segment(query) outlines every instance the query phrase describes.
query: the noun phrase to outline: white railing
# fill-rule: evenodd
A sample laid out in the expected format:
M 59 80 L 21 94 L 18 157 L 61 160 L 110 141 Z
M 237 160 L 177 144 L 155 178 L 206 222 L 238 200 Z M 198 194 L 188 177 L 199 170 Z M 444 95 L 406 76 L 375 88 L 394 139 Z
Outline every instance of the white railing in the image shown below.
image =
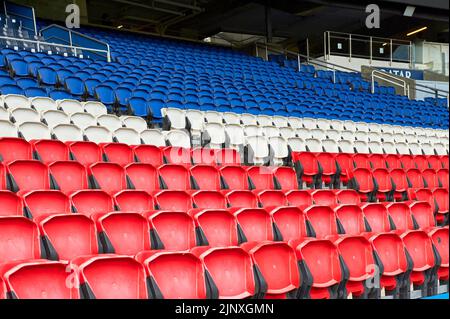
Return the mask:
M 376 83 L 375 79 L 378 78 L 378 79 L 389 83 L 394 85 L 399 86 L 403 89 L 403 95 L 408 96 L 406 97 L 410 98 L 409 85 L 406 80 L 401 79 L 392 75 L 388 73 L 376 70 L 371 71 L 371 86 L 372 84 L 371 90 L 372 94 L 375 93 L 375 83 Z
M 60 49 L 64 48 L 71 52 L 72 55 L 78 57 L 83 57 L 81 52 L 86 51 L 96 53 L 100 53 L 104 54 L 108 62 L 111 62 L 111 55 L 109 50 L 102 50 L 77 46 L 60 44 L 47 42 L 38 40 L 34 40 L 19 38 L 12 37 L 0 36 L 0 40 L 12 42 L 14 44 L 11 45 L 14 50 L 19 50 L 18 44 L 28 44 L 31 52 L 55 53 L 52 49 L 50 52 L 45 50 L 45 47 L 55 48 L 55 49 L 59 48 Z M 66 56 L 70 56 L 68 52 Z M 22 49 L 26 48 L 24 45 Z

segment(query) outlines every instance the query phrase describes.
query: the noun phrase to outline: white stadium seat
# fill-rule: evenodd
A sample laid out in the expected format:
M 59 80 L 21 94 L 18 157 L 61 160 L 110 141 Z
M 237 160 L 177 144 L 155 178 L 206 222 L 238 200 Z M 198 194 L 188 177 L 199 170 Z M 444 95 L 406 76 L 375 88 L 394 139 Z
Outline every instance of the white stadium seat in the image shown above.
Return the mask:
M 435 155 L 436 153 L 435 149 L 433 144 L 429 143 L 420 143 L 420 147 L 423 152 L 424 155 Z
M 322 129 L 314 129 L 310 131 L 311 133 L 312 138 L 313 138 L 317 139 L 322 140 L 327 138 L 326 132 Z
M 257 119 L 257 117 L 251 114 L 246 113 L 242 113 L 244 114 L 241 114 L 241 123 L 244 125 L 256 125 L 258 124 Z
M 30 141 L 32 140 L 51 139 L 51 131 L 46 125 L 41 122 L 23 122 L 18 128 L 19 131 L 25 140 Z
M 205 123 L 204 132 L 202 138 L 202 146 L 210 146 L 208 147 L 213 149 L 217 148 L 220 149 L 225 144 L 227 139 L 225 129 L 223 125 L 224 124 L 216 123 Z M 203 143 L 208 143 L 207 145 Z
M 353 142 L 346 140 L 341 140 L 337 142 L 337 143 L 341 152 L 344 153 L 354 153 L 355 151 L 354 152 Z
M 342 135 L 341 134 L 338 130 L 332 129 L 326 131 L 326 135 L 328 139 L 333 139 L 331 140 L 337 141 L 342 139 Z
M 135 130 L 139 133 L 143 131 L 148 129 L 148 127 L 147 123 L 142 117 L 132 116 L 121 116 L 120 118 L 124 126 L 128 128 L 131 128 Z
M 31 108 L 31 103 L 29 99 L 22 95 L 11 94 L 3 96 L 3 100 L 4 106 L 10 110 L 11 111 L 17 108 Z
M 391 133 L 389 133 L 383 132 L 381 135 L 383 142 L 385 142 L 394 143 L 395 142 L 394 135 Z
M 238 149 L 245 144 L 245 135 L 243 127 L 241 125 L 233 124 L 231 125 L 227 125 L 225 126 L 225 130 L 227 137 L 228 143 L 228 147 L 236 149 Z
M 260 136 L 251 136 L 246 138 L 247 158 L 245 159 L 247 163 L 258 165 L 262 165 L 266 164 L 269 156 L 270 157 L 268 140 L 264 137 Z
M 55 126 L 52 130 L 52 134 L 59 140 L 63 142 L 76 141 L 82 141 L 84 140 L 83 131 L 79 128 L 76 126 L 72 124 L 62 124 Z
M 289 117 L 288 120 L 290 126 L 294 129 L 298 129 L 303 127 L 303 122 L 301 118 L 291 117 Z
M 360 132 L 363 132 L 368 133 L 370 131 L 368 123 L 362 122 L 357 122 L 355 123 L 356 127 L 356 130 Z
M 306 139 L 304 140 L 307 148 L 309 152 L 313 152 L 318 153 L 323 152 L 322 143 L 321 145 L 321 140 L 313 138 L 309 138 L 311 139 Z
M 404 134 L 400 133 L 395 133 L 394 135 L 394 139 L 395 143 L 406 143 L 407 141 L 406 136 Z
M 57 104 L 60 109 L 70 116 L 71 115 L 75 113 L 82 112 L 84 112 L 84 109 L 81 102 L 75 100 L 71 100 L 67 99 L 68 100 L 60 100 L 56 101 Z
M 226 112 L 224 113 L 223 114 L 223 118 L 226 124 L 241 124 L 241 119 L 240 115 L 237 114 L 232 112 Z
M 398 142 L 400 143 L 395 143 L 396 148 L 399 154 L 411 154 L 411 152 L 409 148 L 407 143 L 403 142 Z
M 271 117 L 267 115 L 258 115 L 257 118 L 257 120 L 260 126 L 274 126 L 273 121 L 272 117 Z
M 62 111 L 56 110 L 50 110 L 43 112 L 41 116 L 42 121 L 47 124 L 48 127 L 52 129 L 53 128 L 58 125 L 63 124 L 70 124 L 70 119 L 69 115 L 68 115 Z
M 277 127 L 273 126 L 263 126 L 262 129 L 263 133 L 266 138 L 277 137 L 281 136 L 280 135 L 280 131 Z
M 8 111 L 4 108 L 0 106 L 0 120 L 8 120 L 10 119 L 10 115 Z
M 368 138 L 368 141 L 376 142 L 380 142 L 382 141 L 382 137 L 381 134 L 373 131 L 372 131 L 367 134 Z
M 88 141 L 94 142 L 98 144 L 103 143 L 109 143 L 113 142 L 113 135 L 111 131 L 107 128 L 102 126 L 93 126 L 86 128 L 84 131 L 84 135 L 87 137 Z
M 306 128 L 300 128 L 296 129 L 296 135 L 304 140 L 304 139 L 311 138 L 312 138 L 312 134 L 310 130 Z
M 288 139 L 292 137 L 296 137 L 296 133 L 295 129 L 294 129 L 290 127 L 281 127 L 279 129 L 281 136 L 285 138 L 286 139 Z
M 167 120 L 170 124 L 170 128 L 173 129 L 185 129 L 187 125 L 186 124 L 186 114 L 184 110 L 176 108 L 166 108 L 161 110 L 163 115 Z
M 383 146 L 381 142 L 377 141 L 371 141 L 367 143 L 368 147 L 369 147 L 370 153 L 377 154 L 382 154 L 384 153 L 383 148 Z
M 312 118 L 303 118 L 303 127 L 312 130 L 317 128 L 317 120 Z
M 107 114 L 107 109 L 105 105 L 103 103 L 94 101 L 83 102 L 83 109 L 88 113 L 89 113 L 95 117 L 99 117 L 99 116 Z
M 369 137 L 368 132 L 362 131 L 356 131 L 354 134 L 354 138 L 359 141 L 369 142 L 367 141 L 369 141 Z
M 97 117 L 97 121 L 98 125 L 102 126 L 107 127 L 112 131 L 114 131 L 124 126 L 121 120 L 118 116 L 110 114 L 105 114 Z
M 382 142 L 382 148 L 383 146 L 384 153 L 389 154 L 396 154 L 398 153 L 394 143 L 392 142 Z
M 75 113 L 70 116 L 70 118 L 71 122 L 83 130 L 88 127 L 91 126 L 95 126 L 97 125 L 97 121 L 95 117 L 88 113 L 84 112 L 82 113 Z
M 32 107 L 42 114 L 43 113 L 50 110 L 56 111 L 58 108 L 57 104 L 53 99 L 46 97 L 34 97 L 36 98 L 31 98 L 30 100 Z
M 367 154 L 371 153 L 370 152 L 368 145 L 366 141 L 362 141 L 358 140 L 353 142 L 353 146 L 355 149 L 357 153 Z
M 18 131 L 16 125 L 15 125 L 11 122 L 8 120 L 0 120 L 0 138 L 3 137 L 18 137 Z
M 214 111 L 207 111 L 203 114 L 205 115 L 205 120 L 209 123 L 214 123 L 223 124 L 223 117 L 221 114 L 221 113 Z
M 324 151 L 330 153 L 339 153 L 339 148 L 337 142 L 333 139 L 326 139 L 321 141 Z
M 286 140 L 284 138 L 280 137 L 272 137 L 268 139 L 268 140 L 270 147 L 271 153 L 272 165 L 281 165 L 285 164 L 285 159 L 289 157 L 289 153 L 288 144 Z
M 191 146 L 190 138 L 188 134 L 184 131 L 180 130 L 172 130 L 167 133 L 165 137 L 169 145 L 176 147 L 190 148 Z
M 346 130 L 341 132 L 341 136 L 343 140 L 351 141 L 351 142 L 355 140 L 355 134 L 356 132 Z
M 160 147 L 166 146 L 166 143 L 164 135 L 162 134 L 160 130 L 154 129 L 149 129 L 140 133 L 140 137 L 145 145 L 154 145 Z
M 352 121 L 348 120 L 344 121 L 343 120 L 343 125 L 344 123 L 345 130 L 355 132 L 357 130 L 356 125 L 356 123 Z
M 252 136 L 262 136 L 263 134 L 262 127 L 261 127 L 257 125 L 246 125 L 248 126 L 244 126 L 244 130 L 245 136 L 249 137 Z
M 189 121 L 191 134 L 197 137 L 201 137 L 201 132 L 203 128 L 203 124 L 205 123 L 204 115 L 203 112 L 196 110 L 186 110 L 186 117 L 188 121 Z
M 434 144 L 433 146 L 436 152 L 436 154 L 441 156 L 444 155 L 448 155 L 449 153 L 448 145 L 449 144 L 445 145 L 442 143 L 436 143 L 438 144 Z
M 11 118 L 16 125 L 19 125 L 26 122 L 40 122 L 41 118 L 40 114 L 35 110 L 30 108 L 14 108 L 10 113 Z
M 331 129 L 331 121 L 326 119 L 317 119 L 316 123 L 318 128 L 323 130 L 327 130 Z
M 279 128 L 285 128 L 289 127 L 289 123 L 287 118 L 282 116 L 273 116 L 272 119 L 275 126 Z
M 332 129 L 336 130 L 341 132 L 345 130 L 345 126 L 343 121 L 337 120 L 331 120 L 331 125 Z
M 383 132 L 382 131 L 382 128 L 380 124 L 376 123 L 368 123 L 368 127 L 370 132 L 379 133 Z
M 293 137 L 295 138 L 289 138 L 287 141 L 289 146 L 293 152 L 305 152 L 306 150 L 306 144 L 304 140 L 302 138 L 298 137 Z
M 114 130 L 113 136 L 117 142 L 126 144 L 131 145 L 140 145 L 141 143 L 141 138 L 139 132 L 131 128 L 120 128 L 115 131 Z

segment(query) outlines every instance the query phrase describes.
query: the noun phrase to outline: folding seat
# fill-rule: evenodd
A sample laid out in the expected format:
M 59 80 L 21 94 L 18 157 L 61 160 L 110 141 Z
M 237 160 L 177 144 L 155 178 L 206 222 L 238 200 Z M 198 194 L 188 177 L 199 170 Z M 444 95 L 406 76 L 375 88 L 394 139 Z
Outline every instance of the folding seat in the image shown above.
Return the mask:
M 395 187 L 391 178 L 388 170 L 380 168 L 379 169 L 375 169 L 372 173 L 374 179 L 376 183 L 376 187 L 377 195 L 378 200 L 382 202 L 389 201 L 394 201 L 394 197 Z
M 355 132 L 357 131 L 357 127 L 355 122 L 347 120 L 345 121 L 343 121 L 344 126 L 346 130 Z
M 259 167 L 256 166 L 247 168 L 247 172 L 252 188 L 258 191 L 263 190 L 272 190 L 277 188 L 277 182 L 274 175 L 273 169 L 265 167 Z
M 288 118 L 287 118 L 283 116 L 274 116 L 272 117 L 273 123 L 274 125 L 279 128 L 285 128 L 289 127 L 289 125 Z
M 74 100 L 70 100 L 66 99 L 68 100 L 59 100 L 57 101 L 58 109 L 62 110 L 63 111 L 68 115 L 70 116 L 75 113 L 84 112 L 84 109 L 81 103 L 81 102 Z
M 339 131 L 343 131 L 345 130 L 344 123 L 343 121 L 333 119 L 332 121 L 331 119 L 331 125 L 332 129 Z
M 151 293 L 149 298 L 154 299 L 209 299 L 211 292 L 206 290 L 205 270 L 203 264 L 197 257 L 190 253 L 184 252 L 174 252 L 162 251 L 160 252 L 143 252 L 137 255 L 136 259 L 143 264 L 146 270 L 148 289 Z
M 425 154 L 422 149 L 420 145 L 417 143 L 408 143 L 408 146 L 412 155 L 421 155 L 423 154 L 428 155 L 432 155 L 435 153 L 433 152 L 429 154 Z
M 226 194 L 226 196 L 227 202 L 229 207 L 234 208 L 257 208 L 259 205 L 258 199 L 256 195 L 252 192 L 247 190 L 234 190 Z
M 141 139 L 144 144 L 149 145 L 154 145 L 159 147 L 166 146 L 166 143 L 164 135 L 158 130 L 154 129 L 150 129 L 142 132 L 140 134 Z
M 48 111 L 55 111 L 57 110 L 57 106 L 56 102 L 52 99 L 47 97 L 35 97 L 30 99 L 31 106 L 40 113 L 43 114 Z
M 196 227 L 197 237 L 202 246 L 219 247 L 224 247 L 237 246 L 242 243 L 243 239 L 242 230 L 238 226 L 237 220 L 228 210 L 216 209 L 208 209 L 204 210 L 201 210 L 195 213 L 193 217 L 195 222 Z
M 402 162 L 399 155 L 390 154 L 385 156 L 386 164 L 388 168 L 388 169 L 392 170 L 393 169 L 402 169 L 403 167 Z
M 175 131 L 175 130 L 167 133 L 166 138 L 167 143 L 171 146 L 175 147 L 190 148 L 191 146 L 191 141 L 189 135 L 183 131 Z
M 44 124 L 40 122 L 25 122 L 18 126 L 18 129 L 20 134 L 24 139 L 28 141 L 35 140 L 51 139 L 51 132 L 49 128 Z
M 374 169 L 381 168 L 383 169 L 388 168 L 385 155 L 379 154 L 373 154 L 369 155 L 369 160 L 372 168 Z
M 208 123 L 212 123 L 223 124 L 223 118 L 221 113 L 214 111 L 207 111 L 204 113 L 205 119 L 205 121 Z
M 305 139 L 306 148 L 308 152 L 318 153 L 323 152 L 322 144 L 320 140 L 318 139 L 312 138 L 310 139 Z
M 328 206 L 333 208 L 337 206 L 338 205 L 337 200 L 335 193 L 331 190 L 317 190 L 313 192 L 312 193 L 312 197 L 315 205 Z
M 410 188 L 413 188 L 417 189 L 422 188 L 426 188 L 425 183 L 425 182 L 419 169 L 409 169 L 406 174 L 409 182 Z
M 107 128 L 99 126 L 93 126 L 89 127 L 84 130 L 84 134 L 86 137 L 88 141 L 94 142 L 98 144 L 103 143 L 109 143 L 113 142 L 113 134 Z
M 265 137 L 259 136 L 252 136 L 246 138 L 246 144 L 244 153 L 246 163 L 256 165 L 263 165 L 269 163 L 270 159 L 269 142 Z
M 302 187 L 304 182 L 307 186 L 311 186 L 315 188 L 320 188 L 322 183 L 321 174 L 321 169 L 318 161 L 316 157 L 313 153 L 305 152 L 300 153 L 293 153 L 292 157 L 299 181 Z
M 258 199 L 259 201 L 261 206 L 266 208 L 271 207 L 276 207 L 285 206 L 288 204 L 287 199 L 283 191 L 279 190 L 267 190 L 263 191 L 258 192 Z
M 394 143 L 390 142 L 383 142 L 382 145 L 383 149 L 385 154 L 397 154 L 397 150 Z
M 302 119 L 303 127 L 309 129 L 313 129 L 317 128 L 317 120 L 313 118 L 308 118 L 306 117 Z
M 31 260 L 22 262 L 16 262 L 5 266 L 3 278 L 8 288 L 7 294 L 15 299 L 79 299 L 78 293 L 73 291 L 68 287 L 67 282 L 68 273 L 67 272 L 67 264 L 63 262 L 48 261 L 42 260 Z
M 263 127 L 262 128 L 262 132 L 264 136 L 268 138 L 275 137 L 279 137 L 280 135 L 280 131 L 277 127 L 273 126 L 265 126 Z
M 149 213 L 148 218 L 150 224 L 152 240 L 152 249 L 163 249 L 177 251 L 183 251 L 191 249 L 197 245 L 196 240 L 195 224 L 193 218 L 188 214 L 182 211 L 178 211 L 171 208 L 170 211 L 166 211 Z
M 140 133 L 148 129 L 148 127 L 147 123 L 142 117 L 134 116 L 121 116 L 120 118 L 122 122 L 125 127 L 133 129 L 139 133 Z
M 339 204 L 346 205 L 357 205 L 361 204 L 361 200 L 359 195 L 355 190 L 347 189 L 343 189 L 345 190 L 340 190 L 336 193 L 336 197 Z
M 5 120 L 0 120 L 0 137 L 18 137 L 18 131 L 16 125 L 9 121 L 10 120 L 4 121 Z
M 261 126 L 255 125 L 247 125 L 243 127 L 243 128 L 245 136 L 250 137 L 264 136 L 263 135 L 263 129 Z
M 71 124 L 59 124 L 52 129 L 52 135 L 59 140 L 63 142 L 71 142 L 82 141 L 84 140 L 84 136 L 82 130 L 76 126 Z
M 447 141 L 447 145 L 445 145 L 442 143 L 437 143 L 433 145 L 433 146 L 435 150 L 435 154 L 438 155 L 443 156 L 448 155 L 449 151 L 448 150 L 448 138 Z M 430 154 L 428 155 L 432 155 L 434 154 Z
M 336 246 L 331 242 L 327 240 L 317 240 L 313 239 L 299 242 L 294 242 L 290 244 L 295 249 L 301 275 L 302 280 L 301 287 L 297 292 L 296 299 L 342 299 L 347 297 L 345 291 L 345 276 L 346 268 L 340 258 L 339 252 Z
M 158 175 L 157 171 L 155 167 L 149 164 L 141 163 L 132 163 L 125 167 L 127 178 L 127 182 L 130 187 L 138 190 L 142 190 L 151 193 L 155 191 L 160 189 Z
M 5 137 L 0 139 L 0 162 L 4 162 L 6 164 L 13 161 L 18 160 L 28 160 L 33 158 L 32 149 L 31 145 L 23 139 L 15 138 Z
M 370 170 L 362 168 L 356 168 L 352 173 L 352 178 L 349 182 L 350 188 L 355 190 L 359 193 L 360 197 L 363 202 L 372 202 L 376 201 L 376 197 L 377 191 L 375 181 L 373 176 Z
M 207 190 L 221 190 L 221 183 L 220 176 L 218 170 L 214 166 L 206 165 L 197 165 L 190 168 L 190 173 L 191 179 L 196 189 Z
M 437 213 L 436 218 L 439 224 L 443 224 L 448 225 L 449 202 L 449 191 L 446 189 L 440 188 L 433 190 L 433 195 L 437 209 Z
M 289 117 L 288 120 L 290 126 L 295 129 L 302 128 L 303 126 L 303 122 L 301 118 L 293 117 Z
M 407 143 L 401 142 L 399 142 L 395 144 L 395 146 L 397 150 L 398 154 L 410 154 L 412 155 L 410 148 L 409 148 Z M 421 154 L 420 152 L 419 154 Z
M 296 240 L 304 238 L 309 236 L 309 232 L 307 228 L 306 220 L 305 215 L 302 210 L 298 207 L 294 207 L 281 207 L 275 208 L 270 211 L 270 214 L 276 226 L 276 230 L 280 233 L 277 236 L 284 241 L 287 242 L 291 240 Z
M 9 110 L 7 110 L 2 106 L 0 106 L 0 120 L 5 121 L 9 121 L 10 119 L 10 115 L 8 111 Z
M 269 214 L 266 210 L 258 208 L 243 208 L 234 212 L 234 216 L 235 216 L 238 222 L 239 226 L 243 233 L 241 242 L 263 241 L 267 240 L 272 241 L 277 240 L 272 227 L 272 222 L 271 218 Z
M 432 169 L 426 169 L 422 171 L 422 176 L 426 184 L 426 187 L 424 188 L 428 188 L 432 190 L 436 188 L 440 187 L 439 179 L 437 173 Z
M 36 259 L 41 259 L 40 241 L 38 229 L 37 225 L 33 222 L 25 217 L 13 216 L 7 216 L 5 217 L 0 217 L 0 259 L 3 263 Z
M 10 115 L 12 122 L 19 126 L 24 123 L 27 122 L 40 122 L 40 115 L 36 110 L 29 108 L 17 108 L 11 111 L 10 110 Z
M 49 176 L 48 167 L 44 164 L 38 161 L 30 160 L 18 160 L 13 162 L 7 166 L 7 173 L 9 177 L 10 181 L 10 189 L 15 192 L 24 192 L 36 190 L 43 190 L 50 189 L 50 180 Z
M 404 170 L 402 169 L 394 169 L 390 171 L 390 175 L 392 179 L 393 184 L 395 185 L 395 189 L 394 198 L 397 201 L 404 201 L 408 199 L 407 192 L 409 186 L 406 174 Z
M 205 191 L 198 191 L 192 195 L 192 199 L 194 207 L 198 209 L 223 209 L 227 208 L 227 201 L 225 197 L 221 192 L 204 190 Z
M 240 125 L 241 122 L 240 115 L 235 113 L 229 112 L 224 112 L 222 115 L 225 123 L 228 124 L 236 124 Z
M 439 157 L 440 156 L 432 155 L 430 156 L 425 156 L 426 159 L 428 163 L 428 168 L 431 168 L 437 171 L 443 168 L 443 166 Z M 427 167 L 423 167 L 423 165 L 420 165 L 422 170 L 426 168 Z
M 341 205 L 335 208 L 335 213 L 341 227 L 342 225 L 342 232 L 347 235 L 356 236 L 364 234 L 367 231 L 366 226 L 366 221 L 364 216 L 363 211 L 360 206 L 352 204 L 348 205 Z
M 82 299 L 148 299 L 145 272 L 143 265 L 131 257 L 108 255 L 100 255 L 96 256 L 89 256 L 79 257 L 73 260 L 70 265 L 78 279 L 80 284 L 79 292 Z
M 294 138 L 290 138 L 287 140 L 289 148 L 290 148 L 291 152 L 306 152 L 306 145 L 303 139 L 296 137 Z
M 219 150 L 214 150 L 214 159 L 216 164 L 219 165 L 240 165 L 241 163 L 241 159 L 240 154 L 237 150 L 233 149 L 221 149 Z
M 384 154 L 382 143 L 381 143 L 377 141 L 371 141 L 367 143 L 369 150 L 370 153 L 373 154 Z
M 96 118 L 92 115 L 88 113 L 82 112 L 76 112 L 78 113 L 73 113 L 70 117 L 72 124 L 76 125 L 78 127 L 83 130 L 91 126 L 96 126 L 97 122 Z
M 415 144 L 413 153 L 415 154 L 434 155 L 436 154 L 436 152 L 433 146 L 429 143 L 420 143 L 420 145 L 416 143 L 413 144 L 414 146 Z M 418 145 L 420 146 L 417 146 Z
M 245 143 L 245 135 L 243 127 L 237 124 L 229 124 L 225 126 L 225 131 L 227 139 L 227 143 L 228 147 L 235 149 L 240 149 Z
M 369 138 L 368 133 L 360 131 L 358 131 L 354 133 L 354 137 L 356 141 L 354 142 L 363 142 L 367 143 L 369 142 Z M 360 146 L 364 145 L 363 143 L 359 143 Z
M 336 141 L 332 139 L 325 139 L 321 141 L 322 146 L 324 151 L 328 153 L 339 153 L 339 149 L 338 145 Z
M 114 211 L 114 204 L 111 196 L 107 193 L 101 190 L 82 190 L 74 193 L 70 196 L 71 201 L 72 205 L 72 211 L 76 213 L 82 214 L 90 217 L 96 214 L 106 213 Z
M 0 190 L 0 202 L 2 203 L 2 207 L 0 211 L 0 217 L 11 216 L 23 216 L 23 202 L 21 197 L 16 194 L 9 191 L 4 190 Z M 4 175 L 2 172 L 2 167 L 0 163 L 0 174 Z M 1 182 L 0 180 L 0 189 L 4 188 Z M 1 176 L 0 179 L 1 181 Z
M 448 291 L 449 267 L 449 227 L 442 227 L 436 229 L 429 234 L 441 260 L 440 266 L 437 272 L 438 281 L 437 286 L 437 294 Z
M 337 141 L 338 145 L 339 148 L 341 153 L 355 153 L 355 148 L 354 150 L 353 142 L 351 142 L 347 140 L 339 140 L 341 141 Z
M 71 214 L 71 208 L 69 198 L 63 193 L 59 191 L 55 190 L 48 190 L 46 191 L 33 191 L 29 193 L 23 195 L 23 200 L 25 207 L 24 213 L 26 217 L 37 220 L 40 218 L 51 215 Z
M 393 226 L 392 221 L 389 216 L 386 206 L 381 203 L 371 203 L 369 204 L 365 204 L 362 208 L 368 225 L 367 230 L 373 233 L 380 233 L 387 232 L 391 231 L 394 227 Z
M 143 190 L 124 190 L 114 195 L 114 202 L 117 210 L 125 212 L 137 212 L 139 213 L 154 210 L 154 204 L 153 199 L 149 193 Z
M 336 236 L 343 231 L 342 230 L 339 224 L 335 214 L 332 208 L 328 206 L 312 206 L 304 210 L 306 214 L 308 223 L 310 224 L 309 227 L 311 227 L 311 234 L 316 236 L 312 236 L 310 237 L 325 238 L 331 236 Z
M 397 133 L 393 135 L 394 139 L 395 142 L 398 143 L 406 143 L 407 141 L 407 140 L 406 136 L 402 133 Z
M 311 138 L 313 138 L 313 136 L 310 129 L 304 128 L 300 128 L 296 129 L 296 135 L 300 138 L 304 140 Z
M 30 109 L 32 105 L 31 102 L 26 96 L 14 94 L 3 95 L 3 103 L 6 108 L 11 112 L 17 108 L 21 108 Z
M 62 111 L 54 110 L 49 110 L 42 113 L 42 122 L 52 129 L 57 126 L 61 124 L 70 124 L 70 117 Z
M 175 108 L 167 108 L 162 110 L 162 112 L 164 116 L 164 124 L 165 128 L 170 129 L 174 129 L 181 130 L 186 129 L 187 126 L 186 115 L 184 110 Z
M 115 115 L 109 114 L 105 114 L 97 117 L 96 120 L 100 126 L 109 127 L 110 131 L 114 131 L 120 128 L 122 128 L 123 124 L 119 117 Z
M 377 142 L 381 143 L 382 141 L 382 137 L 380 133 L 376 132 L 369 132 L 367 136 L 368 136 L 368 141 L 371 142 Z
M 311 129 L 310 132 L 312 136 L 313 139 L 322 140 L 327 138 L 327 136 L 326 131 L 325 131 L 321 129 Z
M 159 210 L 178 211 L 182 212 L 186 212 L 193 208 L 193 204 L 192 199 L 190 195 L 184 191 L 170 190 L 162 191 L 155 195 L 154 200 L 155 198 L 155 208 Z
M 437 178 L 438 176 L 440 186 L 443 188 L 449 189 L 449 170 L 447 169 L 441 169 L 437 171 Z
M 422 171 L 423 170 L 430 168 L 430 167 L 427 156 L 423 155 L 416 155 L 418 156 L 414 156 L 414 161 L 415 165 L 418 169 Z
M 233 166 L 229 165 L 221 168 L 220 173 L 228 189 L 233 190 L 249 190 L 249 185 L 248 174 L 246 170 L 241 166 Z
M 160 167 L 158 171 L 161 179 L 161 183 L 164 189 L 177 190 L 187 190 L 191 189 L 191 180 L 189 175 L 189 171 L 182 165 L 171 164 L 167 164 Z
M 367 142 L 358 140 L 359 141 L 354 141 L 353 145 L 357 153 L 369 154 L 370 152 L 370 150 Z
M 221 248 L 214 248 L 208 249 L 204 248 L 194 250 L 194 253 L 198 255 L 204 265 L 206 270 L 210 276 L 210 281 L 207 280 L 207 289 L 212 289 L 217 298 L 222 299 L 243 299 L 253 297 L 258 297 L 264 293 L 261 288 L 261 283 L 262 277 L 257 270 L 249 254 L 239 247 L 225 247 Z
M 287 191 L 300 189 L 300 186 L 298 182 L 296 172 L 292 168 L 288 167 L 278 167 L 273 169 L 273 174 L 276 179 L 281 190 Z
M 340 133 L 342 140 L 345 140 L 353 144 L 353 143 L 355 140 L 355 132 L 351 131 L 341 131 Z
M 351 174 L 354 169 L 353 155 L 346 153 L 341 153 L 336 155 L 335 159 L 336 159 L 339 181 L 345 185 L 348 183 L 351 177 Z
M 127 189 L 127 183 L 125 171 L 123 167 L 118 164 L 114 163 L 97 163 L 90 166 L 88 170 L 91 182 L 92 189 L 101 189 L 110 194 L 114 194 L 120 191 Z
M 58 161 L 65 161 L 69 160 L 69 149 L 67 145 L 60 141 L 54 140 L 36 140 L 31 142 L 33 149 L 33 153 L 36 158 L 46 164 L 49 164 Z
M 355 165 L 356 168 L 361 168 L 370 169 L 372 168 L 370 160 L 368 154 L 355 154 L 353 157 L 353 161 Z
M 134 162 L 134 155 L 133 151 L 130 146 L 126 144 L 118 143 L 109 143 L 100 145 L 103 152 L 103 158 L 108 162 L 115 163 L 124 166 Z
M 392 203 L 386 206 L 390 217 L 395 227 L 395 230 L 401 233 L 411 230 L 416 229 L 416 222 L 413 218 L 409 206 L 405 203 L 398 202 L 396 203 Z
M 105 105 L 103 103 L 95 101 L 87 101 L 82 104 L 82 107 L 84 111 L 92 115 L 97 118 L 98 117 L 102 115 L 106 115 L 107 113 L 107 109 Z
M 205 123 L 201 138 L 202 140 L 202 146 L 204 147 L 208 146 L 210 148 L 219 149 L 225 146 L 226 140 L 226 134 L 225 129 L 223 125 L 218 123 Z
M 441 157 L 441 161 L 443 168 L 449 169 L 449 158 L 447 154 L 445 157 L 445 155 Z
M 258 124 L 263 127 L 264 126 L 273 126 L 273 120 L 270 116 L 266 115 L 258 115 L 257 118 Z

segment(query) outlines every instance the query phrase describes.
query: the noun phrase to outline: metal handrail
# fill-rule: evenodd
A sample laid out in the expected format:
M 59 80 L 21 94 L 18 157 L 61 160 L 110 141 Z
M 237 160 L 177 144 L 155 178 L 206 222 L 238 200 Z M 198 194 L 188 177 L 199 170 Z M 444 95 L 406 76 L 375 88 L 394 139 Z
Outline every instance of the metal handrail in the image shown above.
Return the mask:
M 398 78 L 388 73 L 382 72 L 377 70 L 373 70 L 371 73 L 372 84 L 372 88 L 371 90 L 372 94 L 375 93 L 375 79 L 376 77 L 382 80 L 395 85 L 401 86 L 402 85 L 397 82 L 399 82 L 403 84 L 402 86 L 404 91 L 404 95 L 408 97 L 409 98 L 410 97 L 409 90 L 409 86 L 406 81 Z

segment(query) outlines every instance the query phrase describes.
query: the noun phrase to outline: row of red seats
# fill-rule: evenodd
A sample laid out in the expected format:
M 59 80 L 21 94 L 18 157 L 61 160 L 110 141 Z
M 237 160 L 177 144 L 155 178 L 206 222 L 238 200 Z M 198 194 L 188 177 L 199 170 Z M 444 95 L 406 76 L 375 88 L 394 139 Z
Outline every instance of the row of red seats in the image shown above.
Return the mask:
M 35 260 L 12 262 L 0 266 L 0 298 L 39 299 L 93 299 L 142 299 L 181 298 L 186 299 L 227 298 L 310 298 L 317 299 L 346 298 L 351 294 L 353 298 L 380 298 L 382 288 L 394 298 L 408 298 L 410 283 L 422 290 L 424 296 L 436 294 L 437 285 L 448 280 L 448 228 L 439 228 L 429 236 L 421 231 L 410 231 L 400 235 L 391 232 L 375 235 L 369 240 L 362 236 L 343 236 L 334 241 L 310 238 L 300 241 L 247 243 L 239 247 L 198 247 L 184 252 L 164 251 L 144 251 L 132 256 L 106 254 L 76 257 L 69 262 Z M 379 285 L 369 286 L 367 282 L 374 280 L 380 275 Z
M 57 140 L 37 140 L 29 142 L 23 139 L 17 138 L 0 138 L 0 162 L 4 162 L 8 163 L 18 160 L 27 160 L 36 159 L 48 164 L 58 161 L 76 160 L 83 165 L 88 166 L 101 161 L 116 163 L 123 166 L 137 162 L 150 164 L 156 166 L 160 166 L 166 163 L 178 164 L 182 164 L 187 166 L 199 164 L 218 165 L 240 165 L 241 161 L 239 153 L 235 150 L 231 149 L 204 149 L 200 148 L 192 149 L 185 149 L 177 147 L 158 147 L 151 145 L 143 145 L 131 146 L 119 143 L 112 143 L 98 144 L 91 142 L 68 142 L 64 143 Z

